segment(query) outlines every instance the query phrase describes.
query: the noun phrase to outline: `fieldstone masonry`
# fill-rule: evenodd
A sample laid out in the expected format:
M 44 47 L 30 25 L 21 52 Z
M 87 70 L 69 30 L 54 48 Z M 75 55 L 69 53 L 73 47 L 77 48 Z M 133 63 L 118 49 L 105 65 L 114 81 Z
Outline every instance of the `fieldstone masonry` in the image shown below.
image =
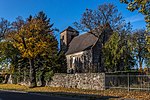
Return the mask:
M 48 85 L 52 87 L 59 87 L 74 88 L 83 89 L 98 90 L 104 90 L 105 88 L 105 73 L 84 73 L 68 74 L 58 73 L 54 75 L 52 79 L 53 79 Z

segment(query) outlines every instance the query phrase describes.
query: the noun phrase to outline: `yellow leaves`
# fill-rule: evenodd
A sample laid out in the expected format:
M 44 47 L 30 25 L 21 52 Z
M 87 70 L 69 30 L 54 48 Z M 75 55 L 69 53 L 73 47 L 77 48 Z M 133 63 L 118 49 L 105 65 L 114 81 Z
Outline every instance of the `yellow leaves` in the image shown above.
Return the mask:
M 40 31 L 41 31 L 41 30 L 43 27 L 43 21 L 42 20 L 32 19 L 27 25 L 28 28 L 26 29 L 32 33 L 31 31 L 33 30 Z
M 9 90 L 9 89 L 12 90 L 24 90 L 28 89 L 28 87 L 19 85 L 11 84 L 0 84 L 0 89 L 2 89 L 6 90 L 4 89 Z
M 33 58 L 33 53 L 32 55 L 31 51 L 26 49 L 23 53 L 22 51 L 22 57 L 27 58 Z
M 40 42 L 34 43 L 30 41 L 30 42 L 27 43 L 26 46 L 27 44 L 27 48 L 26 50 L 23 46 L 22 47 L 20 43 L 18 46 L 18 48 L 22 54 L 23 57 L 31 58 L 35 58 L 36 56 L 37 55 L 42 52 L 44 51 L 42 50 L 45 50 L 47 46 L 45 42 Z
M 23 56 L 21 57 L 28 58 L 34 58 L 39 54 L 44 53 L 42 52 L 48 51 L 46 50 L 54 47 L 57 47 L 57 45 L 50 45 L 51 43 L 49 42 L 56 42 L 50 38 L 54 36 L 48 36 L 48 32 L 47 34 L 45 30 L 43 34 L 43 30 L 45 29 L 46 24 L 41 20 L 35 19 L 31 19 L 31 21 L 29 21 L 22 27 L 20 28 L 22 29 L 17 30 L 14 35 L 12 35 L 13 42 L 13 46 L 18 49 L 20 53 Z
M 145 0 L 134 0 L 134 2 L 139 4 L 144 3 L 147 1 Z
M 43 22 L 41 20 L 33 19 L 30 21 L 19 30 L 16 32 L 14 36 L 11 37 L 14 39 L 13 46 L 19 50 L 22 55 L 22 57 L 27 58 L 34 58 L 39 54 L 45 50 L 47 48 L 48 42 L 44 41 L 44 39 L 42 39 L 47 37 L 43 37 L 43 35 L 41 33 L 43 29 Z

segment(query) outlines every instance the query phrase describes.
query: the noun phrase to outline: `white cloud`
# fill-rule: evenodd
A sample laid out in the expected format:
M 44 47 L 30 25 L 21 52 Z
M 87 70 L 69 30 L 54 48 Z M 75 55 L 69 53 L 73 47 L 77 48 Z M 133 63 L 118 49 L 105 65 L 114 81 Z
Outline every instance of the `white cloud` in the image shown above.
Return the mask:
M 144 21 L 144 16 L 140 14 L 139 14 L 125 18 L 125 21 L 133 23 L 135 22 Z

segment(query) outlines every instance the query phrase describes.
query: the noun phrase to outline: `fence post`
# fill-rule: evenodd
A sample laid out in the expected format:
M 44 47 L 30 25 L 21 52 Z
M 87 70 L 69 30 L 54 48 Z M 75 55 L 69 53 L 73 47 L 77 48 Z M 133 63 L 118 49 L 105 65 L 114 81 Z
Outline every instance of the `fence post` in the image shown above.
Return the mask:
M 130 79 L 129 72 L 127 76 L 128 78 L 128 91 L 130 91 Z

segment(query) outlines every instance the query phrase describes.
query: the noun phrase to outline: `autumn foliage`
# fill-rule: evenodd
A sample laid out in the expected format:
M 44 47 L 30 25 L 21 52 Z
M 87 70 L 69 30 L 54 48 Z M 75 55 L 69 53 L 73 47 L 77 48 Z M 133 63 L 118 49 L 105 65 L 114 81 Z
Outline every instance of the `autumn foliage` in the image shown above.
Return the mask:
M 52 28 L 53 24 L 50 24 L 50 19 L 48 19 L 44 12 L 39 12 L 38 14 L 34 16 L 30 16 L 25 20 L 19 17 L 16 21 L 11 24 L 12 25 L 10 30 L 6 33 L 5 32 L 5 37 L 3 37 L 3 42 L 1 42 L 1 46 L 2 44 L 6 44 L 6 47 L 2 49 L 1 50 L 5 56 L 6 57 L 0 57 L 3 58 L 1 62 L 9 59 L 10 61 L 12 70 L 10 74 L 16 75 L 13 77 L 15 78 L 22 75 L 23 75 L 22 79 L 23 77 L 27 77 L 22 80 L 27 81 L 24 79 L 29 79 L 30 85 L 31 87 L 35 87 L 37 82 L 37 76 L 41 75 L 40 76 L 42 82 L 46 81 L 43 79 L 47 79 L 46 76 L 48 77 L 47 73 L 52 73 L 56 66 L 57 68 L 58 64 L 56 63 L 54 63 L 54 61 L 56 62 L 59 60 L 58 49 L 58 44 L 56 39 L 54 35 L 54 29 Z M 17 78 L 18 83 L 20 79 L 21 80 L 21 76 L 18 80 Z M 9 54 L 6 52 L 10 52 Z M 44 84 L 45 86 L 45 83 L 41 83 Z M 19 72 L 23 71 L 22 72 L 22 73 Z

